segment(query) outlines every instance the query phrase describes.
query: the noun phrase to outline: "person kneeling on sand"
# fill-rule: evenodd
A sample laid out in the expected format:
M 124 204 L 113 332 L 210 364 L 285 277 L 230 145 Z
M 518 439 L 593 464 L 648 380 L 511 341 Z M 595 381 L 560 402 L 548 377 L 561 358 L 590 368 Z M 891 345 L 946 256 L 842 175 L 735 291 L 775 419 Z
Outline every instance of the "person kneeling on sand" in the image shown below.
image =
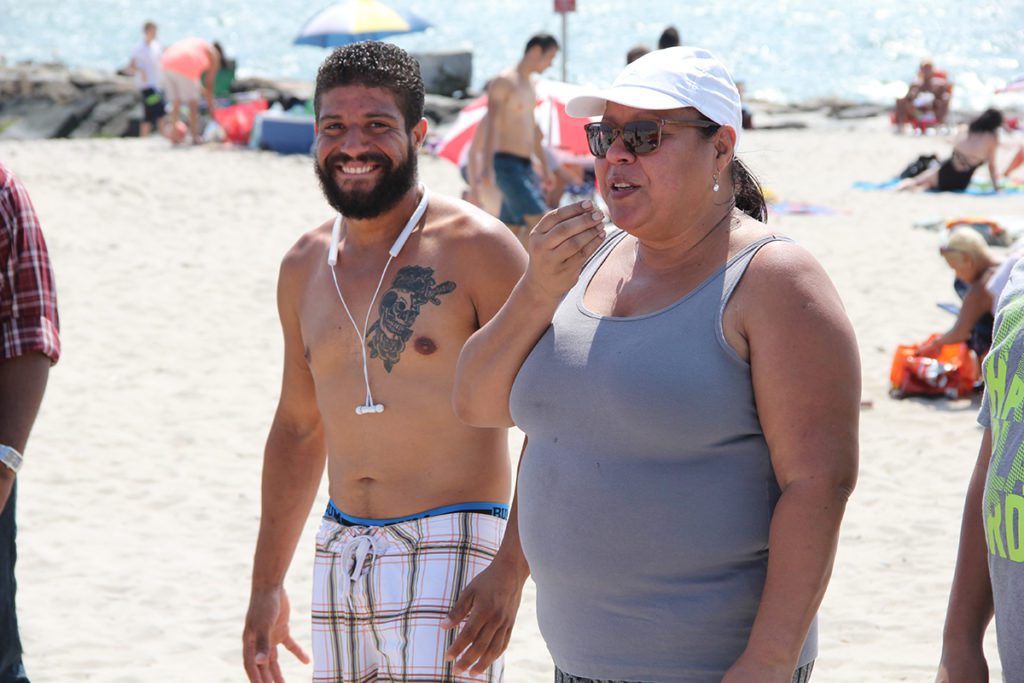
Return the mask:
M 954 289 L 963 301 L 956 322 L 949 330 L 921 348 L 921 352 L 926 355 L 938 351 L 944 345 L 965 342 L 982 359 L 991 347 L 993 320 L 992 311 L 994 299 L 999 299 L 988 287 L 989 281 L 1000 265 L 1000 261 L 993 256 L 981 234 L 971 227 L 961 227 L 952 231 L 946 244 L 940 247 L 940 253 L 956 274 Z
M 963 191 L 968 187 L 976 169 L 986 162 L 994 191 L 999 192 L 999 177 L 996 165 L 996 155 L 999 143 L 998 130 L 1003 122 L 1002 112 L 995 109 L 988 109 L 967 125 L 959 128 L 954 138 L 951 156 L 940 165 L 899 183 L 895 189 L 899 190 L 920 189 L 942 191 Z

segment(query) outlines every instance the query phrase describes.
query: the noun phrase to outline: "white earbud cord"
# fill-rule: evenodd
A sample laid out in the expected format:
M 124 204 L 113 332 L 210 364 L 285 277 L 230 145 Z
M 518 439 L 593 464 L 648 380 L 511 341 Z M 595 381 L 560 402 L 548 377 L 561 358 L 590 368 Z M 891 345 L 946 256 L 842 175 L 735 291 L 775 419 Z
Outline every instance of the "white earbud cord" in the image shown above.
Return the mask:
M 365 341 L 368 330 L 368 322 L 372 312 L 374 303 L 379 293 L 389 265 L 394 257 L 389 254 L 389 257 L 369 305 L 362 330 L 360 349 L 362 354 L 363 370 L 366 391 L 364 407 L 371 412 L 376 412 L 374 403 L 368 377 L 368 361 Z M 335 287 L 345 312 L 358 334 L 359 328 L 346 303 L 339 285 L 336 274 L 335 267 L 330 267 Z M 356 410 L 360 414 L 365 412 Z
M 356 407 L 356 415 L 382 413 L 385 406 L 374 402 L 368 376 L 367 337 L 369 319 L 391 262 L 397 257 L 408 238 L 422 217 L 427 207 L 429 192 L 422 186 L 423 195 L 415 211 L 389 251 L 389 256 L 368 307 L 360 338 L 360 347 L 362 358 L 364 380 L 366 391 L 364 404 Z M 333 225 L 331 245 L 327 261 L 337 293 L 346 314 L 357 334 L 361 332 L 344 298 L 336 274 L 337 251 L 339 244 L 342 215 L 338 214 Z

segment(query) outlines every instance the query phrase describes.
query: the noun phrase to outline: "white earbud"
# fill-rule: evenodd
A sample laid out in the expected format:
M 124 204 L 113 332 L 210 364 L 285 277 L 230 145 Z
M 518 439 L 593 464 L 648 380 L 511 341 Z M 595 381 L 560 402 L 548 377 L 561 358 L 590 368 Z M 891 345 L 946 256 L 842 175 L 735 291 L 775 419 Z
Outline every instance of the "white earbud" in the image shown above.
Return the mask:
M 340 231 L 342 219 L 341 214 L 338 214 L 333 225 L 330 246 L 327 261 L 331 267 L 335 266 L 337 262 L 337 255 L 340 238 Z
M 372 405 L 360 405 L 355 408 L 355 413 L 358 415 L 382 413 L 384 409 L 383 404 L 374 404 Z

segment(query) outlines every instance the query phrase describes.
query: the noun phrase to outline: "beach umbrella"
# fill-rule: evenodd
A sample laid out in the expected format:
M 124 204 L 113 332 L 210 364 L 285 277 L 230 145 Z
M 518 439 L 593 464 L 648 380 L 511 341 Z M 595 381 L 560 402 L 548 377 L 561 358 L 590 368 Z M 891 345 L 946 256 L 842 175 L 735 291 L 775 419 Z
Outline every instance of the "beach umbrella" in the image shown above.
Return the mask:
M 535 117 L 544 137 L 544 144 L 554 155 L 560 163 L 568 163 L 590 165 L 594 159 L 589 152 L 584 128 L 585 120 L 568 116 L 565 111 L 565 103 L 573 96 L 589 92 L 580 86 L 541 78 L 535 84 L 537 99 Z M 475 130 L 487 112 L 487 95 L 475 99 L 462 110 L 441 141 L 433 150 L 436 155 L 458 165 L 464 163 Z
M 306 22 L 293 42 L 295 44 L 335 47 L 364 40 L 379 40 L 394 35 L 422 31 L 431 26 L 428 22 L 411 12 L 393 7 L 379 0 L 344 0 L 322 10 Z

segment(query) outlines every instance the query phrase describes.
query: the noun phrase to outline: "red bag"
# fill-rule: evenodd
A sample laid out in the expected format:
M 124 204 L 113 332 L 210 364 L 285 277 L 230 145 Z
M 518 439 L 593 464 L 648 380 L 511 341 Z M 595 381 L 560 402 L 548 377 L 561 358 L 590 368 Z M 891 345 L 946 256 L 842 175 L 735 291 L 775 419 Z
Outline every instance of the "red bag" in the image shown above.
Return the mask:
M 943 345 L 936 355 L 924 355 L 919 352 L 920 344 L 899 345 L 894 356 L 890 374 L 890 394 L 894 399 L 909 396 L 944 396 L 955 399 L 965 397 L 974 391 L 980 379 L 980 368 L 976 354 L 963 343 Z M 932 334 L 925 343 L 937 338 L 938 334 Z
M 239 144 L 247 144 L 258 112 L 268 109 L 268 102 L 264 99 L 259 99 L 241 102 L 215 110 L 213 117 L 223 130 L 228 141 Z

